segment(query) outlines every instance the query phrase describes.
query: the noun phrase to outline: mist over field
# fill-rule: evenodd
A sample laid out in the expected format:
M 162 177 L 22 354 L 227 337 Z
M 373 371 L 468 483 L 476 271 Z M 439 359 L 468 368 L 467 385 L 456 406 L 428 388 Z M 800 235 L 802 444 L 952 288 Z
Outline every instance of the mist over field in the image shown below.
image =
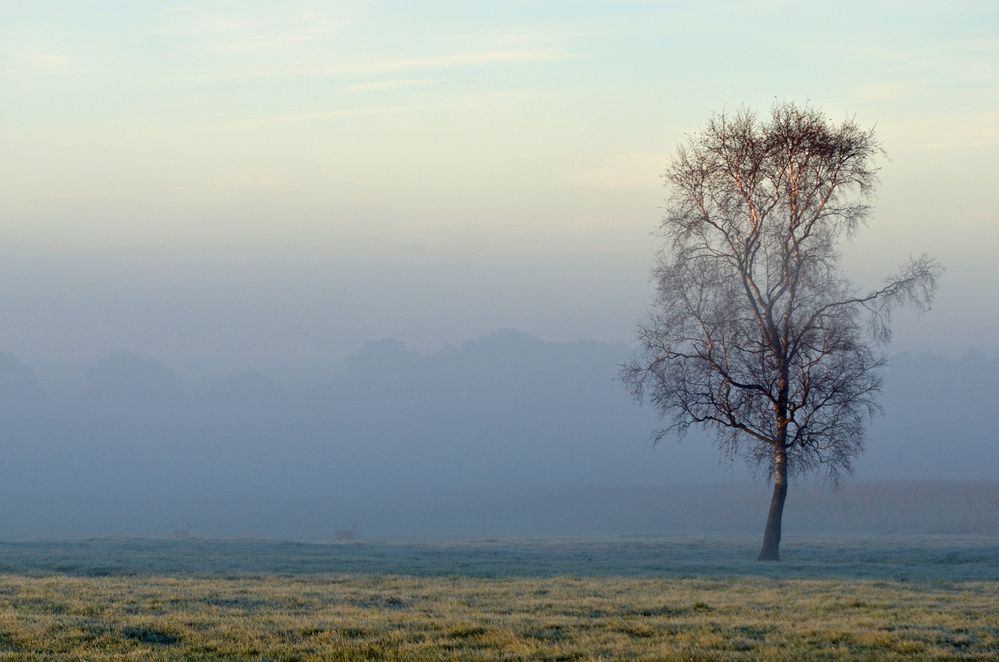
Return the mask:
M 649 281 L 664 205 L 663 172 L 676 147 L 714 114 L 796 102 L 820 110 L 834 125 L 851 117 L 878 140 L 870 223 L 841 247 L 843 271 L 863 293 L 899 265 L 926 250 L 947 269 L 932 311 L 896 313 L 882 417 L 872 422 L 853 477 L 840 494 L 803 479 L 788 500 L 789 531 L 818 527 L 985 528 L 971 513 L 992 499 L 999 449 L 995 404 L 999 297 L 993 163 L 999 139 L 995 3 L 967 2 L 909 7 L 902 23 L 895 6 L 850 2 L 837 12 L 783 2 L 670 3 L 605 1 L 525 3 L 373 2 L 190 3 L 112 2 L 102 11 L 64 0 L 15 1 L 0 4 L 0 353 L 0 538 L 170 534 L 190 522 L 192 535 L 324 538 L 357 522 L 360 536 L 558 535 L 760 527 L 769 487 L 693 431 L 685 442 L 647 446 L 657 422 L 653 407 L 638 408 L 616 376 L 654 289 Z
M 250 0 L 0 0 L 0 659 L 219 659 L 258 660 L 999 659 L 999 218 L 993 192 L 999 140 L 999 4 L 994 1 L 801 3 L 788 0 L 509 0 Z
M 368 342 L 341 362 L 316 367 L 321 376 L 279 381 L 251 368 L 209 378 L 187 377 L 155 358 L 119 351 L 100 359 L 75 379 L 44 379 L 13 355 L 0 355 L 0 411 L 6 448 L 0 497 L 6 505 L 0 525 L 2 539 L 111 535 L 168 536 L 189 522 L 194 536 L 245 536 L 321 540 L 357 522 L 359 536 L 378 539 L 513 536 L 607 535 L 688 531 L 757 531 L 769 487 L 740 463 L 720 459 L 713 443 L 693 432 L 682 442 L 647 443 L 657 422 L 652 409 L 635 405 L 616 376 L 631 350 L 625 343 L 547 342 L 516 331 L 502 331 L 426 353 L 389 339 Z M 959 360 L 930 354 L 895 356 L 887 373 L 883 403 L 886 415 L 874 420 L 854 475 L 840 492 L 809 479 L 797 484 L 787 512 L 789 531 L 996 532 L 999 414 L 993 406 L 999 383 L 999 358 L 971 349 Z

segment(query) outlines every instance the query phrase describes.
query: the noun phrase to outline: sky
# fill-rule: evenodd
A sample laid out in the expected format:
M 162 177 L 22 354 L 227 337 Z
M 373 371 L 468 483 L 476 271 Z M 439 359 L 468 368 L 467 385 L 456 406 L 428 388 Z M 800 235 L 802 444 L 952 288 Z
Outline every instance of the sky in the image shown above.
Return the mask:
M 746 106 L 764 112 L 776 101 L 810 102 L 837 121 L 849 117 L 875 128 L 887 152 L 871 224 L 845 250 L 844 267 L 865 290 L 907 258 L 928 251 L 948 268 L 931 313 L 897 316 L 894 351 L 931 351 L 958 357 L 970 346 L 999 351 L 999 224 L 993 198 L 999 131 L 999 7 L 993 2 L 661 2 L 633 0 L 468 2 L 205 2 L 0 0 L 0 348 L 43 370 L 78 370 L 117 349 L 156 357 L 187 372 L 258 368 L 272 374 L 309 372 L 340 360 L 370 339 L 393 337 L 426 351 L 509 327 L 549 340 L 629 341 L 652 293 L 649 276 L 664 196 L 660 175 L 677 144 L 718 111 Z

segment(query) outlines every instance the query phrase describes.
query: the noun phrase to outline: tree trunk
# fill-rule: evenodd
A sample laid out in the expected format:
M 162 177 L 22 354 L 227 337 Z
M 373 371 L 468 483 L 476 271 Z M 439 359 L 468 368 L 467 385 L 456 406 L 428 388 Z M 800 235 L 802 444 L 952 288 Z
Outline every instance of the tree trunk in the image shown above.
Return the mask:
M 758 561 L 780 561 L 779 548 L 781 537 L 781 526 L 783 510 L 787 491 L 787 451 L 779 444 L 775 454 L 774 479 L 774 486 L 764 536 L 762 549 L 758 557 Z

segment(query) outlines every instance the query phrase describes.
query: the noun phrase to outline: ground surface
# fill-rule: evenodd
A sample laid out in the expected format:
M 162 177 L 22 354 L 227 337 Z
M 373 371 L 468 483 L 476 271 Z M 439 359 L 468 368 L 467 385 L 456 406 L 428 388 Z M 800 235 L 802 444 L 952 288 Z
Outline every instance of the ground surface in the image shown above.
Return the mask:
M 320 545 L 244 541 L 169 541 L 101 540 L 77 542 L 0 543 L 0 659 L 374 659 L 667 659 L 940 658 L 999 659 L 999 539 L 959 537 L 786 539 L 783 564 L 755 563 L 755 540 L 694 536 L 586 541 L 496 541 L 423 545 L 363 543 Z

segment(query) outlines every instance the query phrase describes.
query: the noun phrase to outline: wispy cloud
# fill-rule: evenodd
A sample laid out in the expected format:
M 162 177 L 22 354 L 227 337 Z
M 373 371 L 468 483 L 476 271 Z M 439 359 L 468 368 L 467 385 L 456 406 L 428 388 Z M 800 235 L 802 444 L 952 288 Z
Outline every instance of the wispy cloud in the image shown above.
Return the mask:
M 292 79 L 315 79 L 388 76 L 410 72 L 428 72 L 470 67 L 509 64 L 513 65 L 563 61 L 571 58 L 566 52 L 550 50 L 519 50 L 462 51 L 430 56 L 406 57 L 332 62 L 317 66 L 291 66 L 269 65 L 196 77 L 197 81 L 206 82 L 233 81 L 258 82 L 278 81 Z M 403 79 L 390 79 L 392 84 Z M 357 86 L 365 86 L 368 82 L 361 82 Z M 353 91 L 367 91 L 362 88 Z
M 578 165 L 567 177 L 575 185 L 614 191 L 633 191 L 659 189 L 662 184 L 659 174 L 664 170 L 665 156 L 662 154 L 650 153 L 627 153 L 602 155 L 589 163 L 584 162 Z
M 879 132 L 896 144 L 900 142 L 908 147 L 936 151 L 957 151 L 969 149 L 992 149 L 999 145 L 999 112 L 980 112 L 976 113 L 960 113 L 920 118 L 907 121 L 885 122 L 879 125 Z
M 441 102 L 428 102 L 416 104 L 393 104 L 384 106 L 319 110 L 295 110 L 283 112 L 260 114 L 251 114 L 240 116 L 229 115 L 223 120 L 227 126 L 253 126 L 338 120 L 365 117 L 411 115 L 439 113 L 449 108 L 448 104 Z
M 303 47 L 327 40 L 341 31 L 351 21 L 344 16 L 307 12 L 250 19 L 234 16 L 197 16 L 184 21 L 177 31 L 195 42 L 203 49 L 214 52 L 249 55 L 254 54 L 271 54 Z
M 860 86 L 857 92 L 857 97 L 863 101 L 887 101 L 905 99 L 913 99 L 931 97 L 937 95 L 940 89 L 940 84 L 929 81 L 896 81 L 872 83 Z
M 359 93 L 381 91 L 420 86 L 432 82 L 432 79 L 424 78 L 419 79 L 396 79 L 372 81 L 351 85 L 342 89 L 343 93 Z
M 455 95 L 414 103 L 389 103 L 338 108 L 289 110 L 284 112 L 237 114 L 226 113 L 214 116 L 193 116 L 177 117 L 181 121 L 200 121 L 207 120 L 223 123 L 227 126 L 255 126 L 310 122 L 321 122 L 347 119 L 410 116 L 424 115 L 438 117 L 447 113 L 459 114 L 465 117 L 478 116 L 481 112 L 494 109 L 501 104 L 508 103 L 522 105 L 535 97 L 533 92 L 504 92 L 499 93 Z
M 61 54 L 46 52 L 34 52 L 28 54 L 27 59 L 34 67 L 43 69 L 54 70 L 61 69 L 73 63 L 73 58 Z
M 415 69 L 433 69 L 503 63 L 554 61 L 567 58 L 564 54 L 555 52 L 536 50 L 491 50 L 493 51 L 462 52 L 435 56 L 393 59 L 373 62 L 358 66 L 384 71 L 395 71 Z

